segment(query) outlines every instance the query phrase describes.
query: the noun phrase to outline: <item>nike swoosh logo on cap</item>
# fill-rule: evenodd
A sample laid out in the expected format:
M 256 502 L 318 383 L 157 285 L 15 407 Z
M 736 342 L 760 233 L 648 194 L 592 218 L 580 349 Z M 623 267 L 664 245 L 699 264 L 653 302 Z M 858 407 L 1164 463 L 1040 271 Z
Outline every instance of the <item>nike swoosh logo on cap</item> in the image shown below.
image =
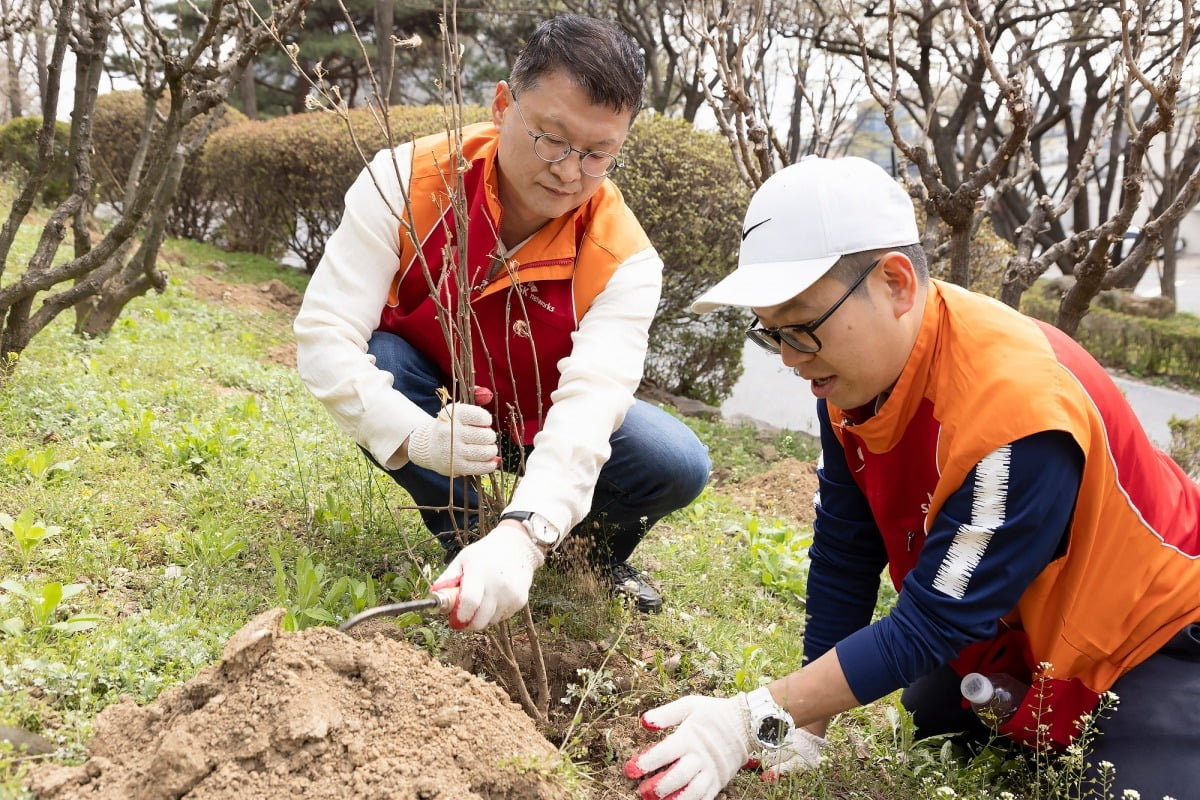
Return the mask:
M 767 218 L 745 229 L 742 233 L 741 238 L 743 242 L 751 232 L 762 225 L 771 220 L 771 218 Z

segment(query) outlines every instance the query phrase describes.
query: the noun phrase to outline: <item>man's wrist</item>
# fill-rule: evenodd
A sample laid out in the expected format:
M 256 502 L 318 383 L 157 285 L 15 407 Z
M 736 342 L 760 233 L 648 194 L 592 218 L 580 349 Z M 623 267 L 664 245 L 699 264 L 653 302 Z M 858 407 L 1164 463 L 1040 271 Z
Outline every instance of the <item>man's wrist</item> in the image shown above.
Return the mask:
M 534 544 L 542 551 L 543 555 L 548 554 L 558 545 L 562 537 L 557 528 L 544 517 L 536 512 L 510 511 L 501 515 L 500 522 L 515 522 L 521 526 Z

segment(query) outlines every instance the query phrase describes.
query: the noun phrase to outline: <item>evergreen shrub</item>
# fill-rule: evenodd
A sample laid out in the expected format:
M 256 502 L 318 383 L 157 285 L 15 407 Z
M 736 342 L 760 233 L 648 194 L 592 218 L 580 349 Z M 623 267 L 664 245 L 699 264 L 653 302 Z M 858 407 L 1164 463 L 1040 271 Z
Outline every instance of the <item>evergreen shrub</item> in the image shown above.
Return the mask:
M 740 177 L 726 139 L 715 133 L 696 130 L 687 122 L 644 111 L 636 121 L 620 156 L 626 167 L 614 173 L 614 179 L 664 261 L 663 291 L 657 314 L 650 330 L 650 347 L 644 379 L 669 392 L 716 405 L 728 396 L 742 371 L 743 332 L 750 318 L 746 309 L 724 307 L 699 316 L 687 309 L 694 298 L 736 268 L 742 223 L 751 192 Z
M 284 116 L 261 122 L 247 122 L 217 131 L 206 145 L 203 158 L 204 172 L 220 183 L 227 210 L 224 245 L 230 249 L 278 255 L 287 247 L 300 256 L 309 272 L 318 266 L 326 241 L 342 218 L 345 194 L 365 165 L 388 141 L 372 109 L 362 108 L 349 111 L 349 122 L 358 144 L 347 133 L 347 122 L 335 113 L 317 112 Z M 394 146 L 447 128 L 445 112 L 440 106 L 392 107 L 388 113 Z M 482 106 L 464 108 L 464 122 L 471 123 L 487 120 L 490 111 Z
M 1094 303 L 1080 324 L 1075 339 L 1102 364 L 1141 377 L 1164 377 L 1187 387 L 1200 389 L 1200 318 L 1188 313 L 1180 313 L 1161 319 L 1125 314 L 1098 307 Z M 1022 297 L 1022 312 L 1051 323 L 1058 312 L 1058 301 L 1031 289 Z
M 140 142 L 145 110 L 141 92 L 136 89 L 102 94 L 97 97 L 92 123 L 93 156 L 92 164 L 98 201 L 121 208 L 126 183 Z
M 101 94 L 97 99 L 92 126 L 94 153 L 93 164 L 99 200 L 121 210 L 127 182 L 146 130 L 152 131 L 156 121 L 150 118 L 144 95 L 138 89 Z M 200 150 L 186 158 L 177 191 L 167 217 L 167 232 L 173 236 L 203 241 L 208 240 L 224 212 L 220 202 L 220 179 L 215 181 L 202 171 Z M 245 114 L 226 104 L 217 125 L 218 129 L 245 121 Z M 203 133 L 208 118 L 198 118 L 189 123 L 183 134 L 184 142 Z M 156 106 L 158 113 L 165 113 L 168 99 L 159 99 Z
M 1200 480 L 1200 417 L 1189 419 L 1172 417 L 1168 423 L 1171 434 L 1171 440 L 1168 451 L 1170 455 L 1193 480 Z
M 0 170 L 12 180 L 21 183 L 31 174 L 37 163 L 38 145 L 37 138 L 44 120 L 39 116 L 17 117 L 0 128 Z M 55 126 L 54 141 L 51 152 L 51 164 L 41 186 L 40 199 L 44 205 L 57 205 L 69 196 L 72 167 L 68 153 L 70 128 L 68 123 L 59 120 Z

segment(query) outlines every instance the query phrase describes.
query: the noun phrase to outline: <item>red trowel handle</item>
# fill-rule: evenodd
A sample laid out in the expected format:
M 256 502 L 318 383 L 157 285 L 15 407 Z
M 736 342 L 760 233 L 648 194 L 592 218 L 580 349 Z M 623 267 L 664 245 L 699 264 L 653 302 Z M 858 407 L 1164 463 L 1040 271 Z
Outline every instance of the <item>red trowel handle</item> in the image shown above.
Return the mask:
M 367 609 L 347 619 L 339 626 L 339 630 L 346 631 L 365 620 L 381 616 L 398 616 L 404 613 L 422 611 L 430 611 L 434 613 L 446 614 L 450 612 L 458 598 L 459 590 L 456 586 L 433 591 L 425 598 L 417 600 L 378 606 Z

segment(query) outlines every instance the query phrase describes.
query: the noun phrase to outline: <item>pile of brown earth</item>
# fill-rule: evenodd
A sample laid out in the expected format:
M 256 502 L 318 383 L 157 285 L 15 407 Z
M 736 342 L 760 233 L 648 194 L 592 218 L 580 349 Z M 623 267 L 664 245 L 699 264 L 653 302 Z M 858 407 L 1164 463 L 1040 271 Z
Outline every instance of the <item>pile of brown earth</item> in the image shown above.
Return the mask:
M 46 766 L 30 774 L 29 787 L 40 800 L 75 798 L 162 800 L 177 798 L 410 798 L 414 800 L 548 800 L 570 796 L 557 771 L 561 758 L 528 717 L 496 686 L 456 668 L 444 666 L 408 643 L 379 635 L 358 640 L 326 627 L 291 634 L 280 630 L 281 609 L 260 615 L 230 639 L 219 662 L 145 707 L 126 700 L 104 710 L 96 719 L 87 762 L 76 767 Z
M 592 777 L 564 786 L 561 755 L 503 689 L 470 673 L 503 678 L 502 664 L 481 638 L 451 637 L 443 664 L 412 644 L 387 623 L 372 620 L 347 635 L 328 627 L 287 634 L 280 629 L 281 609 L 259 616 L 230 639 L 220 661 L 142 708 L 129 699 L 106 709 L 96 718 L 87 762 L 74 768 L 48 764 L 30 773 L 27 786 L 39 800 L 114 800 L 300 798 L 388 797 L 409 800 L 612 800 L 633 796 L 635 787 L 620 772 L 624 759 L 659 738 L 639 728 L 636 717 L 659 697 L 641 692 L 644 664 L 671 653 L 675 643 L 656 641 L 638 629 L 634 654 L 605 658 L 612 643 L 563 640 L 541 642 L 549 686 L 550 736 L 558 739 L 571 728 L 575 702 L 563 703 L 582 668 L 612 671 L 622 709 L 577 739 L 574 752 Z M 811 522 L 816 479 L 813 464 L 772 455 L 767 472 L 720 489 L 750 513 L 805 525 Z M 601 588 L 584 582 L 571 584 L 584 603 L 601 603 Z M 513 654 L 524 674 L 532 674 L 532 650 L 517 640 Z M 709 685 L 692 685 L 691 691 L 709 693 Z

